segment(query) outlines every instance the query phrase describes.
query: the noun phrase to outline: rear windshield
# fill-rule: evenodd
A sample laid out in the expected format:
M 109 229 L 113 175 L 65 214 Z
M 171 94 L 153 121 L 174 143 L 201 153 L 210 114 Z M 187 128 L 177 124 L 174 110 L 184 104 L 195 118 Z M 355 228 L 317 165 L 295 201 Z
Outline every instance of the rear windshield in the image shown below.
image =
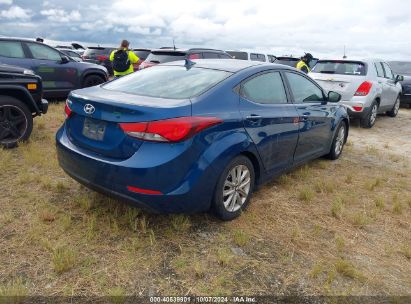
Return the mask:
M 83 56 L 91 56 L 102 55 L 106 55 L 110 54 L 113 49 L 109 48 L 87 48 L 84 52 Z
M 331 74 L 348 75 L 355 75 L 357 76 L 362 75 L 366 75 L 366 69 L 365 64 L 360 62 L 338 61 L 318 61 L 314 68 L 313 68 L 312 72 L 317 73 Z
M 142 70 L 125 77 L 120 78 L 102 86 L 108 90 L 119 91 L 144 96 L 175 99 L 185 99 L 197 96 L 203 93 L 228 77 L 233 74 L 231 72 L 200 68 L 192 68 L 187 70 L 184 66 L 156 66 L 151 68 Z
M 147 62 L 160 63 L 165 63 L 175 61 L 182 60 L 185 58 L 186 54 L 181 52 L 151 52 L 146 59 Z
M 288 66 L 295 67 L 299 60 L 300 59 L 292 58 L 277 58 L 274 62 L 274 63 L 279 64 L 287 65 Z
M 233 57 L 235 59 L 244 60 L 248 60 L 248 56 L 247 52 L 241 52 L 231 51 L 227 51 L 227 53 Z
M 145 60 L 148 56 L 150 53 L 150 51 L 146 50 L 133 50 L 133 51 L 141 60 Z
M 390 61 L 389 64 L 394 73 L 394 74 L 401 75 L 411 76 L 411 62 L 397 61 Z

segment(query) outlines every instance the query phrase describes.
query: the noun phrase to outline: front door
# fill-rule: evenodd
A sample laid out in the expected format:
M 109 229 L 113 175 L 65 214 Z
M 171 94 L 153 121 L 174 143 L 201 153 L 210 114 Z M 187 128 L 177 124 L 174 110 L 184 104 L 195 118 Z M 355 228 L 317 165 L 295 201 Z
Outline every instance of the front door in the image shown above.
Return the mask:
M 282 171 L 292 165 L 293 156 L 298 140 L 298 115 L 294 105 L 288 102 L 288 100 L 282 76 L 279 71 L 270 71 L 257 74 L 242 83 L 240 91 L 240 110 L 243 117 L 244 125 L 247 132 L 255 144 L 266 171 L 273 173 Z
M 309 77 L 296 72 L 288 71 L 283 73 L 285 74 L 290 91 L 299 116 L 299 138 L 294 157 L 294 164 L 298 164 L 312 158 L 320 156 L 329 152 L 330 145 L 332 137 L 332 113 L 336 111 L 337 106 L 330 104 L 326 104 L 326 98 L 321 88 L 312 80 Z

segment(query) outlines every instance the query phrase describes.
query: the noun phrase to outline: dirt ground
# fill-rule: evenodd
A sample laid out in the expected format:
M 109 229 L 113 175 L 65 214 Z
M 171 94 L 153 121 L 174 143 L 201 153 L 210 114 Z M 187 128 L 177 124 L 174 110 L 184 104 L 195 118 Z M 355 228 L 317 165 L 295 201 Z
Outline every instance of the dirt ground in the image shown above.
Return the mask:
M 11 150 L 0 150 L 0 295 L 99 295 L 263 295 L 411 295 L 411 110 L 401 109 L 397 119 L 380 115 L 373 129 L 360 129 L 356 120 L 352 123 L 349 139 L 341 158 L 335 162 L 323 159 L 316 160 L 269 183 L 256 192 L 248 210 L 237 220 L 224 224 L 208 214 L 158 216 L 133 208 L 90 191 L 66 176 L 57 163 L 53 136 L 64 119 L 63 109 L 64 104 L 51 104 L 49 114 L 36 119 L 31 141 Z

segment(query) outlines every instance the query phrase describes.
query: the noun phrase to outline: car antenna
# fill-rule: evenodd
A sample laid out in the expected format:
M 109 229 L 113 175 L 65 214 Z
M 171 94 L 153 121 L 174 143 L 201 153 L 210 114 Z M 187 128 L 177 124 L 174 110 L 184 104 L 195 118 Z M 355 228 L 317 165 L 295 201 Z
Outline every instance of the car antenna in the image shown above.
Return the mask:
M 346 47 L 344 44 L 344 52 L 343 59 L 346 59 L 347 58 L 346 53 Z
M 185 66 L 187 70 L 191 69 L 192 66 L 196 64 L 196 63 L 191 60 L 188 58 L 186 58 L 185 61 Z
M 176 49 L 174 38 L 173 39 L 173 47 L 175 51 Z

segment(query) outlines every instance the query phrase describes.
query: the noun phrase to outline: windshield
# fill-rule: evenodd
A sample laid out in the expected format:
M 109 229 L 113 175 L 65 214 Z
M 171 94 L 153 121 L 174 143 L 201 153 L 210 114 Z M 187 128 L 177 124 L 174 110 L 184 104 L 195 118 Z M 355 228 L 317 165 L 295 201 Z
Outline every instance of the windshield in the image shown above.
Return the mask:
M 312 72 L 317 73 L 331 74 L 348 75 L 356 75 L 354 76 L 366 75 L 366 68 L 365 64 L 361 62 L 339 61 L 318 61 L 318 62 L 313 69 Z
M 197 96 L 203 93 L 228 77 L 233 74 L 225 71 L 191 67 L 188 71 L 184 66 L 157 66 L 149 69 L 145 69 L 127 76 L 108 83 L 102 87 L 108 90 L 119 91 L 144 96 L 175 99 L 185 99 Z
M 248 54 L 245 52 L 229 51 L 225 51 L 235 59 L 244 60 L 248 60 Z
M 165 63 L 174 61 L 183 60 L 184 59 L 186 54 L 185 53 L 177 52 L 153 52 L 155 53 L 150 53 L 146 59 L 147 62 L 160 63 Z
M 389 64 L 394 73 L 394 74 L 401 75 L 411 76 L 411 62 L 397 61 L 391 61 L 393 62 L 389 62 Z

